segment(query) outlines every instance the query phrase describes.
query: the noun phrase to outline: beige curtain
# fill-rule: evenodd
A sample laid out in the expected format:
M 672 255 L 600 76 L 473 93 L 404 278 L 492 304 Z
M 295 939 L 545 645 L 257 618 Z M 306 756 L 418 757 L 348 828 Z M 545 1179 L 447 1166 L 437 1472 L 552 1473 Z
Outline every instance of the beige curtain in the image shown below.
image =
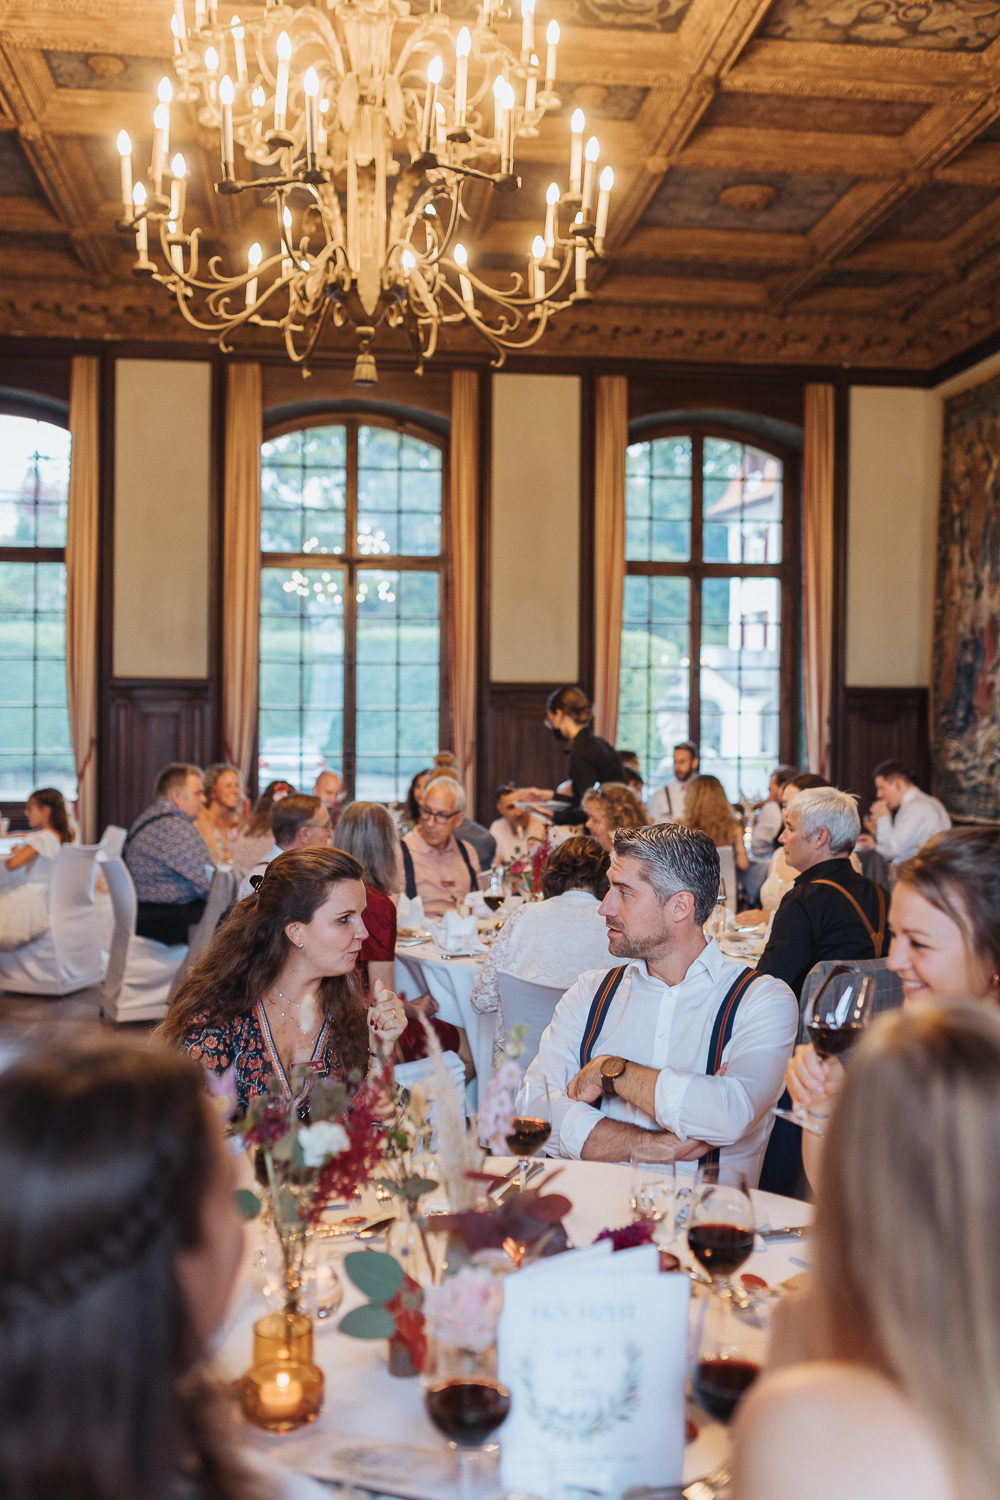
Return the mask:
M 830 724 L 832 661 L 834 536 L 833 531 L 834 489 L 834 387 L 828 384 L 812 384 L 805 386 L 803 474 L 804 642 L 804 678 L 806 751 L 810 771 L 826 777 L 830 768 Z
M 260 451 L 262 440 L 262 372 L 258 364 L 236 363 L 227 367 L 224 483 L 222 723 L 225 759 L 238 768 L 244 784 L 248 782 L 256 724 L 258 693 L 258 642 L 260 595 Z
M 625 571 L 625 471 L 628 436 L 628 382 L 625 376 L 606 376 L 597 378 L 595 420 L 595 485 L 594 606 L 595 670 L 594 682 L 595 732 L 614 745 L 617 728 L 623 599 Z
M 67 531 L 65 554 L 67 577 L 66 654 L 68 709 L 78 788 L 76 814 L 81 842 L 94 843 L 97 837 L 97 642 L 100 439 L 99 404 L 99 362 L 96 356 L 72 358 L 69 419 L 71 444 Z
M 451 574 L 449 635 L 452 748 L 458 763 L 470 810 L 475 807 L 475 763 L 477 647 L 477 543 L 479 423 L 479 377 L 476 371 L 456 370 L 452 373 L 449 489 Z

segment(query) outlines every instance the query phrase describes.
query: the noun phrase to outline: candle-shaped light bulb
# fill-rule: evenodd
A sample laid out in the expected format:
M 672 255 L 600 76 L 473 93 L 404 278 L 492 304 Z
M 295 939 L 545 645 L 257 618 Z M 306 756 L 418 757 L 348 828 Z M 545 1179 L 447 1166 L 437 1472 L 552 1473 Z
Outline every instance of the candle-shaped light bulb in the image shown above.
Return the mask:
M 548 25 L 546 32 L 547 51 L 546 52 L 545 89 L 550 92 L 554 86 L 556 75 L 557 48 L 560 38 L 560 29 L 557 20 L 551 20 Z
M 140 181 L 135 184 L 132 193 L 132 199 L 133 203 L 137 208 L 141 208 L 145 207 L 147 200 L 147 193 L 144 184 Z
M 117 137 L 116 144 L 120 159 L 121 188 L 124 218 L 128 219 L 132 218 L 133 204 L 132 164 L 131 160 L 132 142 L 126 130 L 121 130 Z
M 186 164 L 182 153 L 176 153 L 171 162 L 171 171 L 172 175 L 170 205 L 170 218 L 180 227 L 185 208 Z
M 501 98 L 503 110 L 502 117 L 501 148 L 501 170 L 508 173 L 512 170 L 513 150 L 512 146 L 513 132 L 513 114 L 515 99 L 514 87 L 505 81 Z
M 612 168 L 609 164 L 601 172 L 599 182 L 599 191 L 597 207 L 595 237 L 595 245 L 600 249 L 606 236 L 609 210 L 610 195 L 614 184 L 614 173 Z
M 434 117 L 435 121 L 435 132 L 436 148 L 440 151 L 445 150 L 447 145 L 447 124 L 446 113 L 444 105 L 438 99 L 435 103 Z
M 184 49 L 182 40 L 181 27 L 176 14 L 172 14 L 170 21 L 170 27 L 173 39 L 173 52 L 175 57 L 180 56 Z
M 543 300 L 545 296 L 545 273 L 540 264 L 546 255 L 546 244 L 544 238 L 540 235 L 535 235 L 532 244 L 532 253 L 531 267 L 532 279 L 531 294 L 537 300 Z
M 186 50 L 187 38 L 187 31 L 184 0 L 173 0 L 174 9 L 171 24 L 171 28 L 180 45 L 180 50 Z
M 292 51 L 292 44 L 287 32 L 282 31 L 278 37 L 276 46 L 278 62 L 274 103 L 274 128 L 276 132 L 284 132 L 286 125 L 286 119 L 290 62 Z
M 167 77 L 163 77 L 158 86 L 157 95 L 159 103 L 169 104 L 172 102 L 173 94 L 173 89 L 170 81 Z
M 401 256 L 401 262 L 405 279 L 415 268 L 417 263 L 414 254 L 408 249 L 403 249 Z
M 544 238 L 540 235 L 536 235 L 533 240 L 532 245 L 532 256 L 537 260 L 544 258 L 546 248 Z
M 292 217 L 291 212 L 287 206 L 283 210 L 282 217 L 284 247 L 286 252 L 290 241 L 290 232 L 292 225 Z M 285 253 L 282 260 L 282 276 L 290 275 L 293 269 L 293 261 Z
M 206 69 L 210 74 L 214 74 L 218 72 L 219 66 L 219 56 L 217 51 L 213 46 L 209 46 L 206 50 L 204 56 L 204 61 Z
M 503 97 L 505 89 L 505 81 L 502 75 L 498 75 L 494 81 L 492 92 L 494 100 L 494 133 L 498 138 L 502 128 L 503 106 Z
M 155 107 L 153 118 L 154 132 L 151 175 L 155 192 L 159 195 L 161 191 L 164 166 L 169 149 L 169 130 L 170 110 L 167 102 L 161 102 Z
M 328 123 L 327 118 L 330 108 L 330 102 L 328 98 L 322 98 L 319 102 L 319 113 L 317 139 L 317 150 L 318 154 L 325 156 L 328 150 Z
M 468 67 L 471 48 L 471 34 L 468 27 L 463 26 L 456 41 L 455 120 L 457 126 L 462 127 L 466 124 L 468 88 Z
M 526 79 L 525 96 L 525 113 L 530 114 L 534 112 L 536 105 L 537 77 L 539 62 L 537 55 L 532 53 L 530 57 L 530 70 Z
M 136 246 L 141 263 L 146 263 L 148 254 L 148 234 L 146 221 L 144 216 L 136 225 Z M 132 199 L 135 212 L 138 213 L 146 207 L 147 195 L 145 187 L 141 181 L 133 186 Z
M 453 258 L 459 269 L 459 282 L 462 301 L 469 310 L 474 306 L 474 297 L 472 284 L 469 278 L 465 273 L 468 263 L 468 257 L 466 249 L 462 243 L 456 243 L 453 252 Z
M 248 308 L 257 301 L 257 288 L 258 284 L 256 273 L 261 263 L 263 257 L 261 245 L 255 241 L 251 246 L 248 253 L 248 273 L 252 273 L 246 285 L 245 304 Z
M 443 72 L 443 63 L 440 56 L 435 56 L 427 66 L 427 79 L 421 128 L 421 150 L 426 153 L 430 148 L 430 141 L 437 87 L 441 80 Z
M 571 121 L 570 195 L 580 195 L 581 190 L 583 157 L 583 134 L 586 122 L 583 111 L 578 108 L 574 111 Z
M 600 152 L 599 142 L 596 137 L 591 137 L 587 143 L 585 151 L 585 165 L 583 183 L 583 195 L 582 210 L 584 223 L 589 224 L 592 220 L 595 196 L 597 172 L 597 163 Z
M 534 20 L 535 0 L 521 0 L 522 20 L 522 29 L 521 48 L 522 58 L 527 59 L 534 49 Z
M 453 253 L 453 258 L 458 265 L 464 267 L 468 265 L 468 255 L 464 245 L 460 243 L 456 243 Z
M 263 108 L 266 101 L 266 94 L 263 86 L 258 84 L 253 89 L 251 93 L 251 100 L 252 106 L 256 109 Z
M 580 242 L 576 245 L 575 256 L 575 290 L 577 295 L 582 296 L 586 295 L 586 274 L 587 248 L 584 243 Z
M 248 81 L 248 73 L 245 42 L 245 30 L 238 15 L 232 15 L 230 25 L 237 65 L 237 76 L 239 83 L 244 84 Z
M 557 183 L 551 182 L 546 192 L 546 212 L 544 238 L 547 249 L 550 254 L 554 251 L 556 222 L 556 213 L 560 198 L 560 191 Z
M 314 169 L 317 149 L 318 123 L 318 105 L 319 79 L 316 69 L 311 66 L 306 71 L 303 81 L 305 100 L 306 148 L 309 167 Z
M 235 89 L 231 78 L 228 74 L 223 77 L 219 86 L 219 97 L 221 108 L 221 135 L 223 179 L 228 180 L 234 179 L 234 146 L 232 106 L 235 98 Z

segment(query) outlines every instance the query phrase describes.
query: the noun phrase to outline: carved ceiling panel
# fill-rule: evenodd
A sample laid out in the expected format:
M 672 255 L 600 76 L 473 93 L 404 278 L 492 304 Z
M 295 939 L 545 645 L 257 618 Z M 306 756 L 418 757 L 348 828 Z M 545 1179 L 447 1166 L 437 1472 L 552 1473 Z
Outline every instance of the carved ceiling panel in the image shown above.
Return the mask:
M 806 174 L 746 173 L 690 169 L 681 166 L 669 171 L 649 203 L 640 222 L 644 226 L 683 228 L 704 228 L 771 233 L 792 232 L 803 233 L 813 228 L 853 186 L 853 178 Z
M 924 4 L 908 0 L 775 0 L 761 29 L 761 36 L 800 42 L 824 42 L 970 52 L 981 52 L 1000 35 L 1000 4 L 989 0 L 924 0 Z

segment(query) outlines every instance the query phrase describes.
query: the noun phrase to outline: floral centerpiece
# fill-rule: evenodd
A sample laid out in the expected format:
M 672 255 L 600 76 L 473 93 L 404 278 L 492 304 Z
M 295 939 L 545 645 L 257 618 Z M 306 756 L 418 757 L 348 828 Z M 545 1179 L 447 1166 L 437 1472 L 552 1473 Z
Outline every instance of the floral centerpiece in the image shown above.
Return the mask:
M 515 889 L 519 886 L 522 894 L 529 899 L 539 896 L 541 889 L 541 873 L 546 859 L 551 851 L 551 834 L 548 828 L 541 839 L 531 836 L 528 840 L 526 853 L 512 860 L 508 868 L 508 874 Z

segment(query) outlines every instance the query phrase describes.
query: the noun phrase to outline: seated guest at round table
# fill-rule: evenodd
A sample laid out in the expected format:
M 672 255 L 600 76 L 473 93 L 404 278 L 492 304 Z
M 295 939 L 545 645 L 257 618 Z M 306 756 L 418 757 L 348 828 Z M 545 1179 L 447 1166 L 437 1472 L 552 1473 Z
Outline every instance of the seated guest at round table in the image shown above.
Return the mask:
M 610 970 L 585 972 L 560 1000 L 525 1078 L 545 1078 L 550 1092 L 553 1128 L 549 1148 L 554 1155 L 623 1163 L 639 1152 L 649 1160 L 691 1162 L 718 1146 L 722 1164 L 743 1171 L 755 1187 L 798 1025 L 798 1007 L 788 986 L 769 976 L 758 976 L 726 957 L 702 931 L 719 895 L 719 856 L 709 836 L 671 823 L 617 832 L 608 876 L 610 888 L 599 909 L 607 925 L 609 951 L 624 964 Z M 716 1051 L 710 1048 L 717 1017 L 725 1013 Z
M 98 1037 L 48 1044 L 0 1073 L 0 1173 L 19 1188 L 0 1203 L 0 1491 L 8 1500 L 83 1497 L 100 1500 L 320 1500 L 328 1491 L 233 1445 L 231 1412 L 205 1367 L 234 1286 L 244 1250 L 244 1234 L 234 1208 L 235 1170 L 216 1115 L 206 1102 L 202 1070 L 170 1051 L 114 1038 Z
M 244 877 L 237 892 L 238 900 L 252 894 L 254 877 L 262 875 L 268 864 L 281 853 L 293 848 L 326 847 L 330 844 L 331 830 L 330 815 L 319 797 L 293 793 L 272 804 L 270 816 L 273 842 L 266 855 Z
M 265 788 L 254 804 L 247 819 L 243 824 L 233 842 L 233 863 L 235 868 L 244 872 L 251 870 L 259 861 L 266 858 L 273 842 L 270 818 L 273 804 L 296 791 L 290 783 L 283 781 L 272 781 Z
M 682 823 L 688 828 L 706 833 L 719 849 L 732 847 L 737 871 L 746 871 L 749 867 L 749 859 L 745 847 L 742 827 L 734 815 L 724 788 L 718 778 L 709 774 L 697 774 L 687 785 Z
M 203 786 L 205 805 L 195 823 L 216 863 L 230 864 L 233 858 L 233 845 L 242 816 L 242 789 L 238 769 L 225 763 L 216 763 L 204 773 Z
M 402 1005 L 391 992 L 381 992 L 371 1007 L 353 970 L 367 932 L 362 918 L 367 900 L 360 863 L 338 850 L 315 848 L 284 852 L 268 865 L 255 894 L 238 903 L 187 973 L 157 1034 L 220 1074 L 233 1066 L 240 1110 L 276 1076 L 284 1098 L 302 1108 L 316 1074 L 341 1079 L 368 1073 L 372 1049 L 394 1042 L 406 1025 Z M 299 1084 L 295 1069 L 309 1069 L 305 1083 Z
M 201 769 L 186 763 L 172 763 L 162 770 L 155 782 L 153 803 L 133 822 L 124 844 L 123 855 L 135 886 L 137 899 L 136 934 L 169 945 L 188 943 L 189 929 L 200 920 L 210 888 L 212 854 L 195 825 L 205 802 Z
M 992 1008 L 963 1006 L 952 1009 L 921 1008 L 879 1017 L 853 1055 L 841 1102 L 830 1128 L 811 1244 L 811 1292 L 803 1301 L 778 1307 L 771 1341 L 770 1368 L 741 1405 L 734 1429 L 732 1500 L 879 1500 L 985 1500 L 1000 1493 L 1000 1326 L 995 1265 L 1000 1206 L 1000 1018 Z
M 403 831 L 407 832 L 418 824 L 419 818 L 419 807 L 422 800 L 424 784 L 427 777 L 430 773 L 430 769 L 426 768 L 417 772 L 412 779 L 403 805 L 404 815 Z
M 320 799 L 324 807 L 330 815 L 331 827 L 335 827 L 344 803 L 344 783 L 338 772 L 331 770 L 324 770 L 317 776 L 313 789 L 312 794 Z
M 567 799 L 558 790 L 534 787 L 518 789 L 521 800 L 532 802 L 547 802 L 557 797 L 567 803 L 550 816 L 555 825 L 581 826 L 587 818 L 582 805 L 584 793 L 598 783 L 625 782 L 624 768 L 617 751 L 605 740 L 592 732 L 593 708 L 585 693 L 577 686 L 566 686 L 552 692 L 547 701 L 546 725 L 560 744 L 569 744 L 568 767 L 571 790 Z
M 497 976 L 500 971 L 543 985 L 568 989 L 583 972 L 611 964 L 607 928 L 598 908 L 607 891 L 608 853 L 591 837 L 574 835 L 565 840 L 546 857 L 540 875 L 542 902 L 526 902 L 503 924 L 475 981 L 471 996 L 473 1008 L 479 1013 L 496 1012 L 493 1046 L 494 1064 L 499 1062 L 506 1045 L 507 1034 Z
M 618 829 L 626 829 L 646 826 L 650 821 L 646 808 L 635 791 L 623 783 L 607 782 L 584 793 L 582 803 L 588 834 L 609 854 L 613 851 L 615 834 Z
M 50 924 L 48 897 L 53 866 L 61 845 L 74 842 L 63 793 L 54 788 L 38 788 L 27 799 L 26 810 L 30 831 L 5 860 L 5 868 L 10 871 L 25 869 L 24 881 L 0 893 L 0 949 L 9 950 L 32 941 L 47 931 Z
M 767 799 L 757 808 L 753 821 L 750 855 L 753 860 L 769 861 L 776 850 L 783 827 L 782 804 L 782 795 L 784 788 L 798 773 L 794 767 L 780 766 L 771 774 Z
M 489 869 L 496 860 L 496 842 L 490 830 L 469 817 L 467 811 L 454 832 L 455 838 L 475 850 L 481 870 Z M 448 766 L 431 769 L 424 780 L 424 792 L 436 781 L 443 778 L 458 783 L 459 779 L 455 771 Z
M 496 808 L 498 816 L 490 825 L 489 831 L 495 842 L 495 859 L 505 865 L 527 854 L 532 843 L 544 840 L 547 826 L 531 811 L 519 805 L 517 788 L 511 784 L 504 784 L 496 789 Z
M 969 827 L 936 834 L 917 855 L 899 866 L 888 913 L 892 934 L 887 964 L 903 981 L 904 1006 L 920 1000 L 940 1006 L 970 1000 L 996 1006 L 1000 1000 L 1000 829 Z M 787 1070 L 787 1085 L 793 1101 L 821 1121 L 832 1115 L 845 1078 L 845 1069 L 837 1059 L 819 1060 L 812 1045 L 798 1046 Z M 812 1132 L 802 1132 L 802 1156 L 810 1181 L 817 1181 L 823 1141 Z
M 478 889 L 481 866 L 475 849 L 454 836 L 465 815 L 466 795 L 463 787 L 450 777 L 442 777 L 427 784 L 420 804 L 418 824 L 402 840 L 405 893 L 410 898 L 421 896 L 425 915 L 434 920 L 440 918 L 447 909 L 456 905 L 467 894 Z
M 771 857 L 768 870 L 759 892 L 761 906 L 757 909 L 749 909 L 737 914 L 737 925 L 758 925 L 767 921 L 777 908 L 784 894 L 792 885 L 798 872 L 789 864 L 784 846 L 780 844 Z M 798 791 L 830 786 L 826 779 L 812 773 L 802 772 L 789 778 L 781 789 L 780 802 L 782 814 Z M 857 871 L 862 872 L 856 855 L 852 855 L 852 863 Z
M 874 846 L 887 862 L 896 863 L 915 855 L 932 835 L 950 828 L 951 820 L 941 801 L 918 789 L 907 770 L 898 761 L 888 760 L 879 765 L 874 772 L 876 800 L 871 806 L 866 823 L 869 833 L 865 840 L 866 847 Z

